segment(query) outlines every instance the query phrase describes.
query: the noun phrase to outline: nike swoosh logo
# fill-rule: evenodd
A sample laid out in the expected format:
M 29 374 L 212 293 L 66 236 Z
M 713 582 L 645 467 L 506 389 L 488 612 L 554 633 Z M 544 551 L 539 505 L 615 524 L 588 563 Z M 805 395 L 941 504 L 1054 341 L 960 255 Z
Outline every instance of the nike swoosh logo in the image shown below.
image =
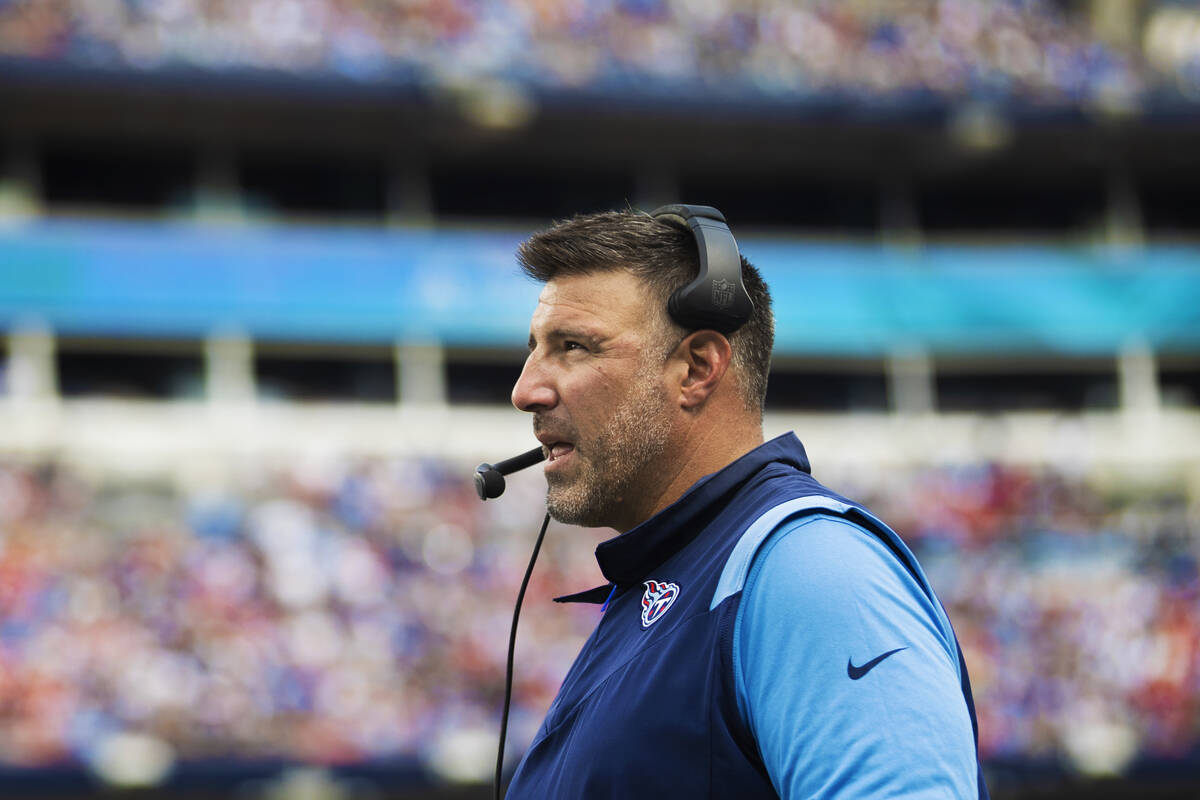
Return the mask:
M 847 662 L 847 675 L 852 680 L 856 680 L 860 679 L 864 676 L 872 669 L 880 663 L 892 655 L 908 648 L 902 647 L 884 653 L 858 667 L 854 666 L 849 658 Z

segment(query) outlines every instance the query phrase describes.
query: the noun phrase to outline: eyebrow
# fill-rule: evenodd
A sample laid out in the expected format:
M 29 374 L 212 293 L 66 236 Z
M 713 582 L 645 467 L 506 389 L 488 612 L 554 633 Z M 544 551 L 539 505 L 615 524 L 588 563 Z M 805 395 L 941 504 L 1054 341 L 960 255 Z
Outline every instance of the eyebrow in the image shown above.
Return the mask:
M 607 337 L 578 328 L 569 328 L 564 327 L 551 330 L 545 338 L 550 339 L 577 339 L 593 346 L 601 343 L 612 337 Z M 529 351 L 535 350 L 537 340 L 531 330 L 527 344 Z

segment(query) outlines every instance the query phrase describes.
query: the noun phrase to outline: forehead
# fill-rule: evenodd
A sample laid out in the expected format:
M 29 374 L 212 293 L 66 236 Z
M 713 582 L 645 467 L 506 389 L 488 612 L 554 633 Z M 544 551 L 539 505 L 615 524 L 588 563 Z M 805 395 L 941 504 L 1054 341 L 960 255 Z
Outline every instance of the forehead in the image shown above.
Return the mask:
M 594 327 L 600 332 L 649 328 L 655 320 L 655 303 L 649 291 L 639 278 L 623 269 L 589 274 L 558 277 L 546 283 L 540 295 L 538 306 L 533 315 L 533 327 L 569 325 Z

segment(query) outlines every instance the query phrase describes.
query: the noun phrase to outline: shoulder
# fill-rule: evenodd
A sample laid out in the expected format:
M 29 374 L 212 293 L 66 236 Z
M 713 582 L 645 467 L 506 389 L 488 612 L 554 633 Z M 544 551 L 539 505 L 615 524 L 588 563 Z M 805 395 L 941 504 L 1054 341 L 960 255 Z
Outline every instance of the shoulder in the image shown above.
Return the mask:
M 938 601 L 931 591 L 884 540 L 883 535 L 836 513 L 816 512 L 787 518 L 773 524 L 754 551 L 746 571 L 734 637 L 741 639 L 794 635 L 798 625 L 808 639 L 816 639 L 825 647 L 839 647 L 854 652 L 860 647 L 874 648 L 892 638 L 920 641 L 940 663 L 951 666 L 957 675 L 957 652 L 953 631 Z
M 758 546 L 745 582 L 745 590 L 755 592 L 766 581 L 771 589 L 789 587 L 789 592 L 821 596 L 827 592 L 849 585 L 856 591 L 891 583 L 912 583 L 915 589 L 918 585 L 905 566 L 876 533 L 843 516 L 823 510 L 801 516 L 788 518 L 772 526 Z
M 889 570 L 906 571 L 905 563 L 894 556 L 881 538 L 851 518 L 867 521 L 870 515 L 859 506 L 840 496 L 810 491 L 799 495 L 784 496 L 773 503 L 761 505 L 738 538 L 724 564 L 712 603 L 713 608 L 727 598 L 744 590 L 751 578 L 759 576 L 768 564 L 773 572 L 787 567 L 779 562 L 791 562 L 796 570 L 804 569 L 810 580 L 833 579 L 846 571 L 870 565 Z M 883 530 L 887 527 L 870 518 Z M 822 488 L 812 480 L 813 487 Z
M 842 516 L 826 513 L 813 513 L 777 523 L 757 547 L 744 580 L 741 616 L 744 624 L 771 628 L 780 616 L 784 624 L 801 612 L 807 616 L 806 630 L 836 638 L 881 625 L 893 630 L 906 627 L 906 622 L 924 625 L 937 621 L 939 609 L 904 564 L 875 533 Z

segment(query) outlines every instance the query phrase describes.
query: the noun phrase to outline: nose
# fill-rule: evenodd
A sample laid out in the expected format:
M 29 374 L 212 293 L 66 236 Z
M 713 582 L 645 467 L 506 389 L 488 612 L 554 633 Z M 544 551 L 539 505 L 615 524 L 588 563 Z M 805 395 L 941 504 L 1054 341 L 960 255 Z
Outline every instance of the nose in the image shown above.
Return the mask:
M 521 373 L 513 388 L 511 398 L 513 406 L 521 411 L 530 412 L 543 411 L 554 407 L 557 403 L 557 395 L 544 364 L 537 359 L 535 353 L 531 353 L 526 360 Z

